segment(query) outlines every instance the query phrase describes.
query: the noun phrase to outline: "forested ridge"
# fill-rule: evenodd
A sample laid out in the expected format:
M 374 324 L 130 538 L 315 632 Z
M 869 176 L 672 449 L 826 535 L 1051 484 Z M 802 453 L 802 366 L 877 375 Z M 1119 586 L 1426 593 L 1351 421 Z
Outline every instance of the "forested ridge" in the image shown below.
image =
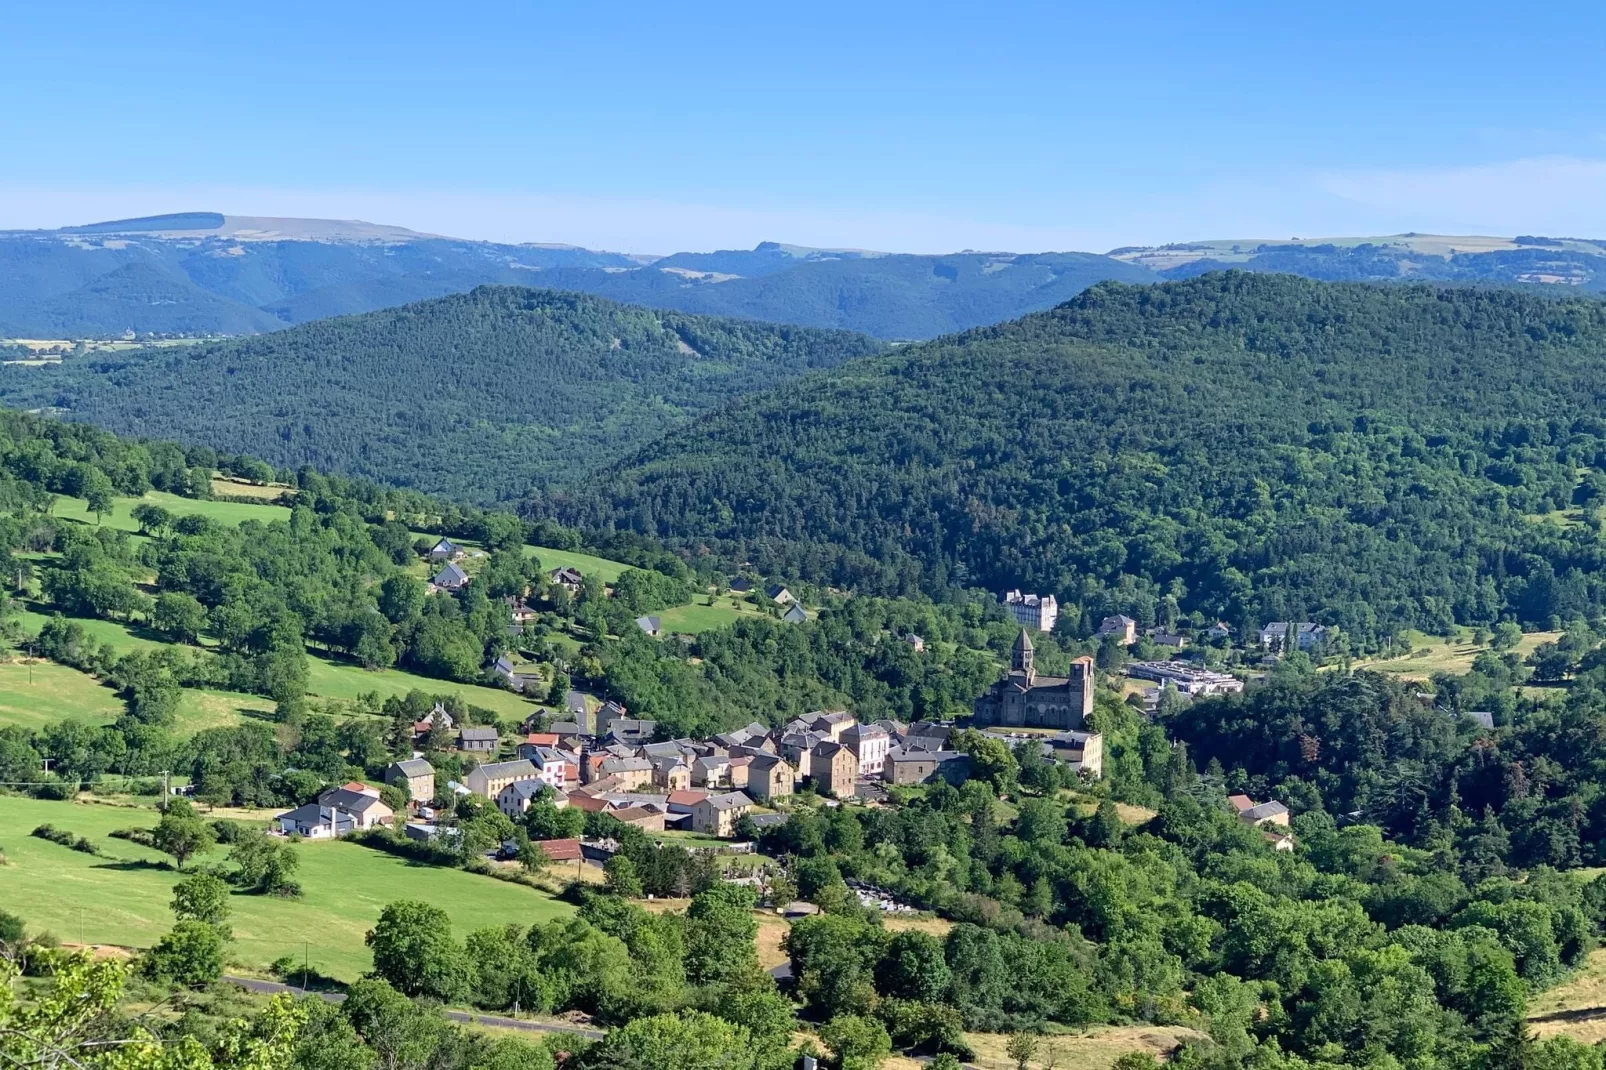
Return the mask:
M 632 308 L 585 295 L 519 288 L 483 287 L 468 293 L 358 316 L 319 321 L 273 334 L 202 346 L 75 359 L 51 368 L 9 367 L 0 372 L 0 399 L 18 408 L 46 405 L 115 431 L 155 435 L 261 457 L 279 466 L 308 465 L 473 501 L 523 492 L 535 477 L 560 477 L 588 471 L 745 392 L 877 351 L 882 345 L 864 336 Z
M 1106 612 L 1125 611 L 1147 624 L 1168 593 L 1188 611 L 1242 625 L 1315 615 L 1361 637 L 1401 623 L 1437 630 L 1452 620 L 1544 622 L 1597 612 L 1606 599 L 1597 516 L 1606 458 L 1606 304 L 1501 291 L 1321 283 L 1285 276 L 1221 273 L 1149 288 L 1104 283 L 1054 310 L 868 359 L 746 399 L 667 436 L 582 489 L 546 489 L 528 507 L 586 527 L 634 530 L 684 544 L 716 544 L 782 572 L 888 592 L 970 585 L 1057 593 L 1085 635 Z M 1537 522 L 1578 504 L 1571 522 Z

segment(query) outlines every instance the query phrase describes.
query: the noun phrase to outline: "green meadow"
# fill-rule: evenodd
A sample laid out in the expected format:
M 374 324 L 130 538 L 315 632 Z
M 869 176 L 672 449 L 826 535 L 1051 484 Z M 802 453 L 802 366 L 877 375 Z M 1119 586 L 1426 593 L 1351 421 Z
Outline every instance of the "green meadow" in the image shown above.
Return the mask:
M 140 498 L 119 497 L 115 499 L 112 512 L 101 517 L 98 524 L 137 533 L 139 525 L 132 518 L 132 508 L 143 503 L 158 505 L 175 515 L 201 515 L 223 524 L 236 525 L 248 519 L 254 519 L 266 523 L 290 518 L 291 509 L 280 505 L 190 499 L 159 491 L 152 491 Z M 97 519 L 83 499 L 63 496 L 57 499 L 52 512 L 55 517 L 96 525 Z
M 665 632 L 693 634 L 728 626 L 740 619 L 761 616 L 760 612 L 747 598 L 726 594 L 713 597 L 713 605 L 704 604 L 708 599 L 701 595 L 694 602 L 656 612 Z
M 522 719 L 534 711 L 534 705 L 514 693 L 495 688 L 435 679 L 395 669 L 372 672 L 352 663 L 333 660 L 309 651 L 309 693 L 320 697 L 350 700 L 365 692 L 378 692 L 382 698 L 416 689 L 429 694 L 458 694 L 467 702 L 496 711 L 501 716 Z M 94 642 L 110 644 L 117 653 L 161 647 L 162 643 L 123 623 L 75 617 Z M 39 703 L 38 723 L 91 711 L 95 706 L 75 707 L 74 702 L 90 693 L 67 683 L 68 677 L 54 676 L 59 682 L 59 698 L 43 697 Z M 194 710 L 193 724 L 185 723 L 185 706 L 180 711 L 181 731 L 189 732 L 218 723 L 231 723 L 238 718 L 217 717 L 217 698 L 225 692 L 186 692 L 186 706 Z M 16 691 L 16 677 L 26 680 L 26 665 L 0 665 L 0 723 L 24 723 L 24 716 L 12 717 L 8 691 Z M 18 615 L 26 631 L 37 634 L 48 618 L 42 613 L 29 609 Z M 229 695 L 237 708 L 270 709 L 272 704 L 255 696 Z M 82 673 L 60 666 L 51 669 L 77 676 L 115 702 L 115 696 Z M 29 692 L 19 693 L 18 705 L 30 705 L 22 701 Z M 211 701 L 193 696 L 215 696 Z
M 615 582 L 624 571 L 631 566 L 615 561 L 573 551 L 527 545 L 523 548 L 526 556 L 536 558 L 545 570 L 569 567 L 577 568 L 583 575 L 596 575 L 609 585 Z
M 471 929 L 514 922 L 527 925 L 570 913 L 572 909 L 549 895 L 521 885 L 456 870 L 418 864 L 349 842 L 306 842 L 296 846 L 302 862 L 297 876 L 305 895 L 297 900 L 238 894 L 231 897 L 233 940 L 228 953 L 233 962 L 259 970 L 281 956 L 309 957 L 312 968 L 348 982 L 372 967 L 363 939 L 386 903 L 402 898 L 422 900 L 447 910 L 459 937 Z M 0 904 L 22 916 L 32 931 L 46 930 L 66 941 L 148 948 L 172 925 L 171 888 L 180 876 L 158 852 L 106 835 L 116 828 L 153 826 L 157 815 L 152 809 L 0 797 L 0 845 L 7 862 L 0 866 Z M 43 822 L 90 838 L 106 855 L 98 858 L 28 835 Z M 199 861 L 222 862 L 227 850 L 219 848 Z

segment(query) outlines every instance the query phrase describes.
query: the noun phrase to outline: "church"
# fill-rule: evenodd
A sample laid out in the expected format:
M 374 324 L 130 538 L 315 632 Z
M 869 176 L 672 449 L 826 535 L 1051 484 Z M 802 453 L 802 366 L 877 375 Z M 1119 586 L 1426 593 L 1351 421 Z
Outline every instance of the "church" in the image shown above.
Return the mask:
M 1070 677 L 1038 676 L 1034 666 L 1034 649 L 1027 630 L 1023 628 L 1012 649 L 1010 672 L 974 703 L 974 723 L 979 726 L 1036 727 L 1070 730 L 1083 728 L 1091 715 L 1096 675 L 1092 659 L 1086 656 L 1072 661 Z

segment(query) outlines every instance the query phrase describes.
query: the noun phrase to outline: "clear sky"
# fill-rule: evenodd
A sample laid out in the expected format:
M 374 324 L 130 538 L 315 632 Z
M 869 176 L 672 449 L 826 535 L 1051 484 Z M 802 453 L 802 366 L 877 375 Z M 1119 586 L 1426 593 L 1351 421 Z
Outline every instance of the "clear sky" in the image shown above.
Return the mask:
M 110 3 L 12 3 L 0 19 L 0 227 L 50 226 L 173 210 L 357 218 L 477 239 L 566 242 L 641 253 L 749 246 L 760 240 L 906 251 L 1088 249 L 1214 237 L 1279 237 L 1423 231 L 1606 237 L 1606 86 L 1597 73 L 1606 42 L 1606 9 L 1595 3 L 1125 3 L 890 2 L 497 4 L 300 2 Z

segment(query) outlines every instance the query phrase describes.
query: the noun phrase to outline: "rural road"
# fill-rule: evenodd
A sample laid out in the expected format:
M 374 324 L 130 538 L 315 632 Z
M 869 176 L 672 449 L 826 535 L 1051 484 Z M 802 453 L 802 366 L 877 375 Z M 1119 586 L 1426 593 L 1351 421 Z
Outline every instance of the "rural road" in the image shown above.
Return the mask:
M 534 1032 L 570 1033 L 591 1039 L 601 1039 L 604 1035 L 602 1031 L 585 1027 L 527 1021 L 498 1015 L 474 1013 L 448 1009 L 443 1012 L 448 1019 L 462 1024 L 478 1024 Z M 225 975 L 222 980 L 253 992 L 269 995 L 286 994 L 296 995 L 313 994 L 329 1002 L 341 1002 L 346 998 L 343 992 L 327 992 L 305 993 L 300 988 L 277 982 L 229 975 Z

